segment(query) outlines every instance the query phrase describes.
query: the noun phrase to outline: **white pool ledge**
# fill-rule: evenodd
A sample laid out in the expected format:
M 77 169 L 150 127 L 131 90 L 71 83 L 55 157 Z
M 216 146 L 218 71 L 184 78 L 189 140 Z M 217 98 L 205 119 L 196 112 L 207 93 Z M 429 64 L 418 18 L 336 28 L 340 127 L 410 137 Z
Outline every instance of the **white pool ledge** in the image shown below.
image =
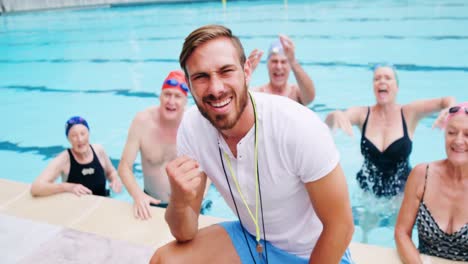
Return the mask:
M 133 216 L 131 203 L 97 196 L 84 196 L 80 197 L 67 193 L 41 198 L 33 198 L 29 192 L 30 185 L 23 183 L 0 179 L 0 255 L 0 263 L 27 263 L 31 260 L 36 261 L 40 259 L 39 263 L 72 263 L 92 262 L 97 263 L 135 263 L 148 262 L 154 250 L 173 239 L 168 227 L 164 220 L 164 209 L 151 207 L 152 219 L 145 221 L 137 220 Z M 352 243 L 350 247 L 353 258 L 357 264 L 382 264 L 401 263 L 394 249 L 356 243 Z M 222 221 L 224 219 L 207 216 L 200 216 L 199 225 L 203 227 Z M 425 257 L 425 263 L 461 263 L 430 257 Z M 77 255 L 77 249 L 81 249 Z

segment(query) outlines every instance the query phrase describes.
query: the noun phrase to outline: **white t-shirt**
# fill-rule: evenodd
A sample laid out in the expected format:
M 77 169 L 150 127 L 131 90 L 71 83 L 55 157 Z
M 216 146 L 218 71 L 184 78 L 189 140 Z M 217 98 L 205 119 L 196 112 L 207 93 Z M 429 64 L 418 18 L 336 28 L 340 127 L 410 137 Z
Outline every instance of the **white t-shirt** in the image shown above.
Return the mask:
M 304 183 L 315 181 L 330 173 L 339 163 L 339 154 L 328 128 L 313 111 L 285 97 L 253 92 L 257 107 L 258 127 L 258 159 L 259 173 L 266 239 L 275 246 L 288 252 L 305 258 L 309 257 L 321 233 L 323 227 L 314 210 Z M 203 170 L 212 181 L 231 209 L 236 214 L 235 208 L 222 166 L 219 150 L 221 151 L 226 172 L 243 225 L 255 237 L 255 226 L 237 190 L 224 157 L 224 152 L 228 154 L 242 192 L 251 210 L 255 214 L 254 136 L 254 126 L 237 145 L 237 160 L 232 154 L 227 144 L 216 128 L 193 106 L 185 115 L 179 128 L 177 141 L 179 154 L 188 156 L 198 161 Z M 259 223 L 262 239 L 264 238 L 261 215 L 259 207 Z

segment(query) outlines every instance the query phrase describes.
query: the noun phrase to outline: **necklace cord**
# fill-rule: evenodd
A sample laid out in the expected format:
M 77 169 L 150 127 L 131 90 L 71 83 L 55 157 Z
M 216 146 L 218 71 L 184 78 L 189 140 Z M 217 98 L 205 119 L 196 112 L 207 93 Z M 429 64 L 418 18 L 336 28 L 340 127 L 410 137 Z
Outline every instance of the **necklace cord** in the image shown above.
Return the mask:
M 249 93 L 250 99 L 252 103 L 254 112 L 254 128 L 255 132 L 254 141 L 254 171 L 256 179 L 255 184 L 256 189 L 255 196 L 255 218 L 253 215 L 240 189 L 239 183 L 236 178 L 230 162 L 229 156 L 224 151 L 224 156 L 226 160 L 232 177 L 243 202 L 247 209 L 249 214 L 253 221 L 255 225 L 256 229 L 256 235 L 257 245 L 260 245 L 260 228 L 258 222 L 258 203 L 260 206 L 263 233 L 264 237 L 264 247 L 265 251 L 266 263 L 268 263 L 268 254 L 266 245 L 266 237 L 264 221 L 263 206 L 261 194 L 260 181 L 258 165 L 258 135 L 257 120 L 256 105 L 252 95 Z M 242 228 L 243 234 L 245 239 L 251 256 L 255 264 L 256 262 L 248 242 L 244 226 L 241 219 L 237 205 L 235 201 L 230 183 L 227 175 L 221 150 L 222 149 L 218 146 L 220 158 L 223 170 L 229 189 L 236 211 L 238 218 Z
M 256 262 L 250 247 L 245 231 L 244 227 L 241 220 L 237 205 L 234 199 L 233 193 L 229 182 L 224 164 L 222 155 L 221 150 L 222 149 L 218 147 L 219 151 L 219 154 L 223 170 L 225 176 L 229 189 L 236 211 L 239 221 L 240 222 L 244 237 L 247 244 L 248 249 L 251 256 L 254 261 L 255 264 L 256 264 Z
M 246 207 L 249 214 L 255 225 L 256 231 L 256 239 L 258 244 L 260 240 L 260 230 L 258 222 L 258 205 L 259 201 L 258 192 L 257 194 L 258 189 L 256 188 L 256 192 L 255 211 L 255 216 L 254 216 L 247 203 L 242 191 L 241 191 L 239 183 L 232 168 L 230 160 L 228 155 L 224 152 L 224 156 L 227 163 L 227 166 L 233 179 L 238 192 L 243 202 L 245 207 Z M 258 183 L 257 181 L 256 187 L 257 187 Z
M 267 241 L 264 222 L 263 205 L 261 193 L 260 182 L 258 160 L 258 138 L 257 117 L 256 104 L 251 94 L 249 93 L 251 97 L 252 102 L 254 111 L 254 117 L 255 121 L 254 125 L 255 131 L 255 149 L 254 153 L 256 165 L 255 168 L 256 177 L 258 186 L 258 192 L 260 204 L 260 208 L 262 221 L 262 225 L 264 240 L 263 238 L 265 252 L 266 262 L 268 264 L 268 254 L 266 241 Z

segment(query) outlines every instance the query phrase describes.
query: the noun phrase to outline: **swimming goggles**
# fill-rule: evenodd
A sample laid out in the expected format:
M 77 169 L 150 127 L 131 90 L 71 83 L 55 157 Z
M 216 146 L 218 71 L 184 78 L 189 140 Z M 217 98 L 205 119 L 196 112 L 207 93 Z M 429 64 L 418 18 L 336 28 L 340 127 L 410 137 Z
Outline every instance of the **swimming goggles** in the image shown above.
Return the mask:
M 69 131 L 73 125 L 81 124 L 85 126 L 89 131 L 89 126 L 86 120 L 83 118 L 79 116 L 74 116 L 72 117 L 66 121 L 65 128 L 65 133 L 67 137 L 69 132 Z
M 175 87 L 179 86 L 183 91 L 187 92 L 189 91 L 188 87 L 186 83 L 180 83 L 178 80 L 174 79 L 169 79 L 165 81 L 165 84 L 169 85 L 173 87 Z
M 465 112 L 465 114 L 468 114 L 468 108 L 467 108 L 463 106 L 454 106 L 450 108 L 449 108 L 448 112 L 450 113 L 448 114 L 454 114 L 456 113 L 463 108 Z

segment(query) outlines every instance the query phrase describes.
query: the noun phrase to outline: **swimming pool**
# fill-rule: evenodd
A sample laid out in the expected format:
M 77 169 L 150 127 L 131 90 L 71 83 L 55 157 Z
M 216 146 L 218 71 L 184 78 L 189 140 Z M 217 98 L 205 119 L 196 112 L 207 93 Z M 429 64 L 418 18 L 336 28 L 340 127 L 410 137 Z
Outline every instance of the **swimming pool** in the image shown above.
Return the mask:
M 158 102 L 156 96 L 168 71 L 178 67 L 178 57 L 184 37 L 196 27 L 210 23 L 226 24 L 241 38 L 247 53 L 256 48 L 266 49 L 278 33 L 286 33 L 296 42 L 296 55 L 316 83 L 317 97 L 311 106 L 323 119 L 330 110 L 346 108 L 353 105 L 368 105 L 373 103 L 370 64 L 385 61 L 394 62 L 399 69 L 400 84 L 399 101 L 405 103 L 424 97 L 455 96 L 459 101 L 468 100 L 468 32 L 468 5 L 462 0 L 451 0 L 438 3 L 431 1 L 300 1 L 289 1 L 287 6 L 281 1 L 243 1 L 229 2 L 224 10 L 220 2 L 143 6 L 103 9 L 58 11 L 0 16 L 0 111 L 2 115 L 0 134 L 0 158 L 2 165 L 2 177 L 23 182 L 31 182 L 42 171 L 53 156 L 69 145 L 64 135 L 64 122 L 69 116 L 78 114 L 87 118 L 91 128 L 91 141 L 103 144 L 114 163 L 118 163 L 130 123 L 136 112 Z M 357 137 L 351 139 L 339 132 L 335 137 L 349 184 L 357 224 L 354 241 L 363 241 L 365 235 L 367 243 L 394 247 L 392 219 L 373 225 L 371 217 L 386 210 L 385 201 L 363 200 L 354 177 L 362 162 Z M 442 132 L 430 129 L 434 117 L 424 120 L 417 130 L 411 160 L 412 164 L 444 157 Z M 210 214 L 229 218 L 234 217 L 216 192 L 211 191 L 209 195 L 213 202 Z M 252 86 L 267 82 L 267 68 L 263 60 L 253 76 Z M 115 195 L 117 199 L 130 200 L 127 193 Z M 136 164 L 137 175 L 141 175 L 139 164 Z M 359 219 L 356 215 L 371 216 Z

